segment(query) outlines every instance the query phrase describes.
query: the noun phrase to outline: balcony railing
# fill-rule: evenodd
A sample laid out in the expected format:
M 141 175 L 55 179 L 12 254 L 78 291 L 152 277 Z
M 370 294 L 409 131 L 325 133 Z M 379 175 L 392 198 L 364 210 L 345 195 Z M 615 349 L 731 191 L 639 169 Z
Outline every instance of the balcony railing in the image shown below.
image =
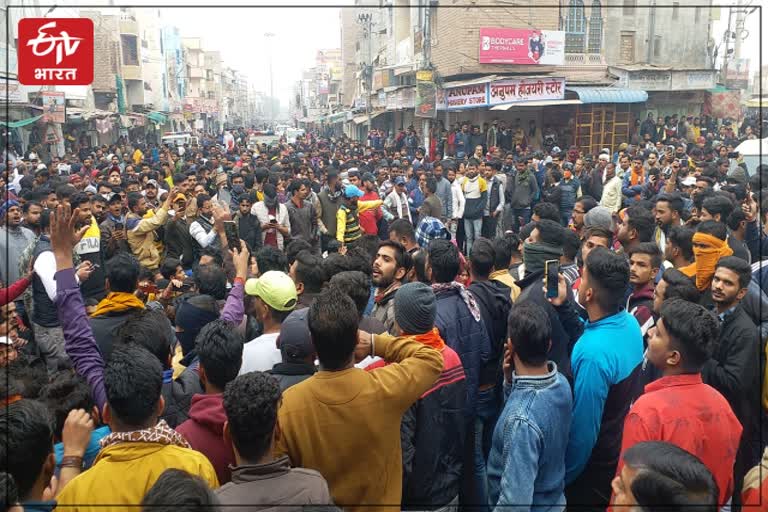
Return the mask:
M 565 53 L 565 65 L 605 65 L 605 61 L 603 55 L 599 54 L 577 53 Z

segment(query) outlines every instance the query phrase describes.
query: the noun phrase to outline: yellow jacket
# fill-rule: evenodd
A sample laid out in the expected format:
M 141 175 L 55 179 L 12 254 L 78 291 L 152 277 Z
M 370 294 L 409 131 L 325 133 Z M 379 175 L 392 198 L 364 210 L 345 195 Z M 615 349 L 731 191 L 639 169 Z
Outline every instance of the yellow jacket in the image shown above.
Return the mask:
M 345 243 L 345 241 L 355 241 L 348 239 L 347 228 L 347 213 L 345 209 L 340 207 L 337 212 L 337 226 L 336 239 L 341 243 Z M 357 206 L 358 217 L 361 212 L 379 207 L 383 204 L 383 200 L 374 200 L 372 201 L 358 201 Z M 358 225 L 355 227 L 353 237 L 355 239 L 360 238 L 362 232 L 359 227 L 359 220 L 358 221 Z
M 121 442 L 102 449 L 92 467 L 69 482 L 57 497 L 58 506 L 70 512 L 83 511 L 102 512 L 106 510 L 118 510 L 123 506 L 140 504 L 145 494 L 165 470 L 171 468 L 180 469 L 200 477 L 212 488 L 217 488 L 219 484 L 215 471 L 208 459 L 201 453 L 191 449 L 156 443 L 132 442 Z
M 127 240 L 133 253 L 139 261 L 141 265 L 151 270 L 158 270 L 161 260 L 162 252 L 155 243 L 155 231 L 160 227 L 164 225 L 168 217 L 168 212 L 163 206 L 156 211 L 155 216 L 142 218 L 135 227 L 127 232 Z M 128 217 L 136 217 L 133 213 Z
M 443 358 L 440 352 L 408 337 L 394 338 L 387 335 L 376 335 L 374 344 L 375 354 L 393 364 L 370 371 L 353 368 L 335 372 L 320 371 L 308 379 L 287 389 L 278 413 L 281 435 L 276 446 L 276 456 L 289 455 L 293 466 L 314 469 L 325 477 L 335 503 L 348 512 L 385 510 L 385 507 L 359 507 L 359 505 L 399 505 L 402 497 L 402 459 L 400 429 L 403 414 L 424 393 L 431 388 L 443 370 Z

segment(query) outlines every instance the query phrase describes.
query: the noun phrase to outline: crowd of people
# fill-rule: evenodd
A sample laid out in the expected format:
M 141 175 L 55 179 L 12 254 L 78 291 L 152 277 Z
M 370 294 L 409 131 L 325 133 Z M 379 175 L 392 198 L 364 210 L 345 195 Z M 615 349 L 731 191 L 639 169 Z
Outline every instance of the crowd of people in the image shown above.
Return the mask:
M 199 144 L 168 147 L 124 141 L 95 148 L 75 141 L 64 158 L 43 157 L 42 147 L 5 160 L 1 173 L 0 236 L 0 367 L 3 395 L 0 487 L 5 510 L 92 510 L 140 505 L 145 510 L 379 509 L 408 510 L 619 510 L 750 510 L 768 490 L 768 457 L 761 425 L 768 406 L 765 339 L 768 333 L 768 266 L 761 265 L 768 242 L 768 165 L 750 169 L 735 151 L 740 134 L 726 125 L 701 131 L 659 131 L 650 114 L 638 137 L 594 155 L 550 145 L 543 151 L 504 125 L 491 124 L 484 133 L 459 123 L 450 142 L 424 149 L 412 127 L 393 140 L 374 129 L 365 144 L 311 132 L 294 142 L 250 147 L 245 127 L 218 135 L 200 134 Z

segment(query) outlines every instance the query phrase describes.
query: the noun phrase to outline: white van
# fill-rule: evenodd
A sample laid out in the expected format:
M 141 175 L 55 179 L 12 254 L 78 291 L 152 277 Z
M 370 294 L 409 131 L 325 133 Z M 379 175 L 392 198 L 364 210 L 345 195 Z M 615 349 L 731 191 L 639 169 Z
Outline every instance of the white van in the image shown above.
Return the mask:
M 189 132 L 166 132 L 162 137 L 161 141 L 163 145 L 169 145 L 182 146 L 186 144 L 191 144 L 194 138 L 196 144 L 197 138 L 192 136 Z

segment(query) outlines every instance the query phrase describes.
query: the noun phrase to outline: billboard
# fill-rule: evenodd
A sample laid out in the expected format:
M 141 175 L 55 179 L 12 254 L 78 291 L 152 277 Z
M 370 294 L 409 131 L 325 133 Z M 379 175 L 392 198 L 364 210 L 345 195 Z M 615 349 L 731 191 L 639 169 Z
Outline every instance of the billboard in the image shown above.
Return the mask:
M 565 31 L 560 31 L 482 27 L 479 32 L 479 63 L 484 64 L 546 65 L 564 65 L 565 59 Z
M 62 124 L 65 123 L 65 93 L 56 91 L 41 91 L 39 94 L 42 100 L 44 116 L 43 118 L 45 122 Z

